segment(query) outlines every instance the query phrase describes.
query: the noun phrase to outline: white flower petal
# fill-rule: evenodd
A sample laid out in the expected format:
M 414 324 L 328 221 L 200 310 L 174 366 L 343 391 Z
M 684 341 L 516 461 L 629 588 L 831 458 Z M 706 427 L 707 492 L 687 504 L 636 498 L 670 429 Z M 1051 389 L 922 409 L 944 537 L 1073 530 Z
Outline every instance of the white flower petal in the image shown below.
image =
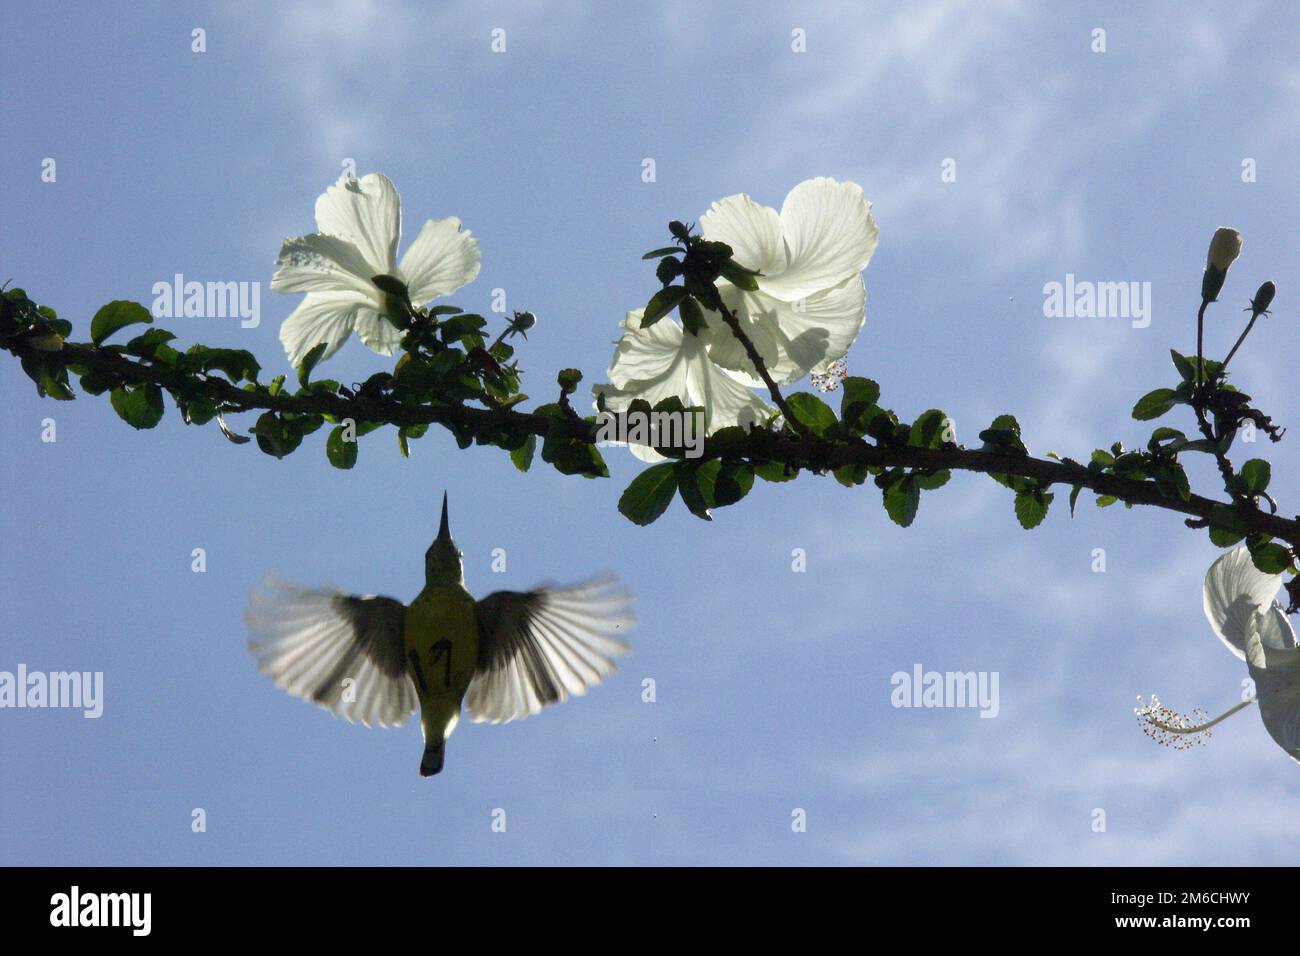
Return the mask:
M 1245 659 L 1246 642 L 1253 627 L 1256 614 L 1262 614 L 1270 609 L 1283 579 L 1281 575 L 1265 574 L 1254 567 L 1248 549 L 1242 547 L 1223 555 L 1213 563 L 1205 578 L 1203 592 L 1203 609 L 1213 631 L 1236 656 Z
M 648 329 L 640 329 L 641 311 L 628 312 L 622 326 L 626 331 L 617 346 L 610 372 L 614 384 L 594 386 L 593 394 L 603 396 L 606 409 L 615 413 L 625 411 L 635 399 L 643 399 L 653 406 L 670 397 L 678 397 L 687 407 L 700 406 L 705 409 L 706 435 L 726 426 L 766 421 L 773 411 L 750 388 L 730 376 L 711 361 L 707 352 L 708 338 L 686 333 L 676 321 L 664 318 Z M 650 462 L 663 460 L 653 449 L 632 445 L 631 450 L 637 457 Z
M 1300 760 L 1300 648 L 1295 648 L 1295 636 L 1282 608 L 1275 604 L 1265 615 L 1258 631 L 1252 631 L 1246 639 L 1246 653 L 1250 673 L 1254 682 L 1262 720 L 1271 737 L 1293 758 Z M 1269 646 L 1265 641 L 1270 638 L 1279 646 Z
M 752 342 L 769 371 L 778 368 L 782 359 L 780 322 L 776 312 L 784 303 L 759 293 L 748 293 L 728 284 L 718 287 L 724 304 L 738 319 L 741 329 Z M 735 373 L 738 380 L 749 382 L 754 388 L 765 385 L 753 365 L 744 346 L 725 323 L 720 314 L 705 308 L 704 313 L 709 327 L 708 346 L 710 358 L 718 365 Z
M 765 421 L 773 411 L 750 387 L 731 377 L 713 363 L 708 356 L 705 343 L 697 337 L 688 335 L 683 350 L 687 363 L 688 386 L 692 405 L 704 406 L 707 435 L 722 428 L 737 425 L 747 426 Z
M 376 299 L 379 294 L 371 279 L 375 274 L 357 247 L 345 240 L 332 236 L 314 234 L 305 236 L 288 238 L 283 243 L 276 261 L 278 267 L 272 278 L 271 289 L 281 293 L 353 291 Z
M 400 198 L 392 182 L 383 174 L 371 173 L 359 179 L 344 177 L 325 191 L 316 201 L 315 214 L 319 232 L 346 240 L 356 246 L 372 270 L 371 275 L 391 274 L 395 266 L 397 249 L 401 230 Z
M 757 204 L 749 195 L 743 193 L 727 197 L 712 204 L 711 209 L 699 218 L 700 233 L 708 240 L 724 242 L 732 247 L 734 260 L 742 266 L 768 274 L 779 273 L 785 269 L 786 255 L 780 215 L 774 209 Z
M 792 302 L 834 287 L 865 268 L 876 248 L 878 229 L 862 190 L 856 183 L 817 178 L 800 183 L 788 194 L 780 214 L 788 257 L 787 267 L 778 274 L 757 279 L 761 290 L 785 301 Z
M 321 342 L 328 343 L 322 359 L 327 358 L 336 352 L 352 333 L 357 312 L 369 307 L 367 300 L 352 292 L 321 292 L 308 294 L 281 326 L 280 337 L 292 366 L 297 367 L 308 353 Z
M 373 351 L 383 355 L 392 355 L 400 345 L 403 333 L 377 311 L 371 308 L 361 308 L 357 313 L 354 322 L 355 331 L 362 342 Z
M 617 345 L 607 373 L 610 382 L 618 389 L 633 388 L 635 383 L 657 380 L 672 372 L 673 363 L 679 360 L 683 334 L 681 326 L 674 320 L 662 319 L 647 329 L 640 328 L 644 309 L 629 311 L 620 326 L 625 330 Z
M 476 278 L 480 270 L 480 254 L 477 240 L 469 230 L 461 230 L 462 222 L 454 216 L 442 219 L 426 221 L 415 239 L 403 255 L 398 269 L 399 277 L 407 284 L 412 302 L 421 305 L 436 297 L 448 295 Z
M 741 321 L 742 328 L 754 343 L 777 384 L 789 384 L 842 357 L 853 344 L 864 325 L 866 290 L 860 275 L 853 275 L 836 287 L 795 303 L 784 302 L 762 293 L 742 293 L 733 287 L 723 293 L 724 300 Z M 758 388 L 764 384 L 751 363 L 742 345 L 718 319 L 710 345 L 710 356 L 719 365 L 732 372 L 737 379 Z M 715 326 L 710 312 L 710 325 Z

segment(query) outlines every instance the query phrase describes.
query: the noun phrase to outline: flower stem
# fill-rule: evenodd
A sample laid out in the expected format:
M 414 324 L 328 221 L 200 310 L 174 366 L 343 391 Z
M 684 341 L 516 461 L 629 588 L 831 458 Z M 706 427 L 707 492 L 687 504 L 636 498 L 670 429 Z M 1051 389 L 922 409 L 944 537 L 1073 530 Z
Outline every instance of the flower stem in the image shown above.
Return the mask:
M 1257 319 L 1263 312 L 1252 311 L 1251 317 L 1246 327 L 1243 331 L 1223 362 L 1221 368 L 1221 372 L 1225 370 L 1233 357 L 1243 343 L 1245 339 L 1252 329 Z
M 742 328 L 736 315 L 724 304 L 719 301 L 717 305 L 725 323 L 744 348 L 748 357 L 767 387 L 773 401 L 781 412 L 785 420 L 795 432 L 808 441 L 817 441 L 816 436 L 795 416 L 766 367 L 756 347 Z
M 1183 727 L 1176 726 L 1164 723 L 1153 717 L 1148 716 L 1144 718 L 1161 731 L 1173 734 L 1197 734 L 1206 731 L 1227 719 L 1256 701 L 1256 697 L 1251 697 L 1236 705 L 1217 717 L 1205 723 Z

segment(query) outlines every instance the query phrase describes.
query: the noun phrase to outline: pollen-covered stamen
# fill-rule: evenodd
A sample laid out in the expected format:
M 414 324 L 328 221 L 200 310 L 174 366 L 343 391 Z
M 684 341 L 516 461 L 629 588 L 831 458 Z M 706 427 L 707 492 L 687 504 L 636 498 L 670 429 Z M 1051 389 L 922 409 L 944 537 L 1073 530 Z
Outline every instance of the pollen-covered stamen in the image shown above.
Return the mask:
M 841 357 L 831 362 L 824 372 L 815 371 L 810 374 L 810 382 L 821 392 L 826 393 L 836 390 L 840 382 L 847 377 L 847 361 Z
M 1149 703 L 1144 703 L 1141 694 L 1137 699 L 1139 705 L 1134 712 L 1144 733 L 1159 744 L 1181 750 L 1204 744 L 1211 735 L 1211 728 L 1256 701 L 1254 697 L 1245 700 L 1215 718 L 1207 720 L 1207 712 L 1198 708 L 1189 715 L 1178 712 L 1166 706 L 1153 694 Z

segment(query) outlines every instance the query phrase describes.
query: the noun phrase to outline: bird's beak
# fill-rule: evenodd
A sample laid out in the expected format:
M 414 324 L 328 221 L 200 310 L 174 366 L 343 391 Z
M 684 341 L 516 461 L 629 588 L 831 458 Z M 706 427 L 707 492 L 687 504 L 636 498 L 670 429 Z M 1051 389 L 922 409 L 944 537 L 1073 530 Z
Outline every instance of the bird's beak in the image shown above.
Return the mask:
M 451 536 L 449 531 L 448 512 L 448 499 L 445 491 L 442 507 L 440 527 L 437 540 L 442 541 L 451 542 Z

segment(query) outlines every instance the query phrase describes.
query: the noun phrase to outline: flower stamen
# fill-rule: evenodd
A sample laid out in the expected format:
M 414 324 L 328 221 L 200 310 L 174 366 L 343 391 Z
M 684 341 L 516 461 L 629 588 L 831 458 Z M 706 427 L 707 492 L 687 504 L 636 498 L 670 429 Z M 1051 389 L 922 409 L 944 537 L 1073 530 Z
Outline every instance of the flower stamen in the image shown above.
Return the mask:
M 1208 719 L 1205 711 L 1198 708 L 1189 715 L 1178 712 L 1164 705 L 1154 693 L 1149 704 L 1144 702 L 1141 695 L 1137 696 L 1138 706 L 1134 712 L 1144 733 L 1158 744 L 1182 751 L 1203 744 L 1212 734 L 1210 729 L 1256 701 L 1255 697 L 1248 698 L 1213 719 Z

